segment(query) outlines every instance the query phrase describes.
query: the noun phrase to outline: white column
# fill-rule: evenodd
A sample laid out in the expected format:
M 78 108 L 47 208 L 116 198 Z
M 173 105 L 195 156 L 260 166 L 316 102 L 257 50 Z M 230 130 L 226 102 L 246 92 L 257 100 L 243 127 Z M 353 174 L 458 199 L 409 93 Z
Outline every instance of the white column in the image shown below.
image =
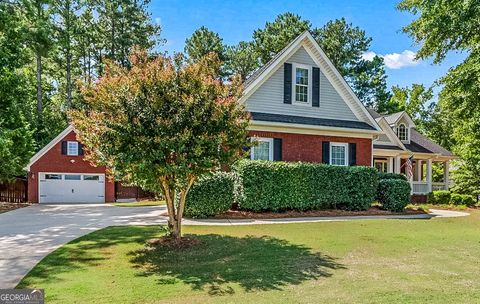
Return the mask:
M 444 179 L 445 189 L 448 190 L 449 188 L 449 162 L 448 160 L 444 162 Z
M 388 157 L 387 160 L 387 172 L 389 173 L 393 173 L 393 166 L 394 162 L 393 161 L 393 157 Z
M 422 162 L 421 160 L 417 160 L 416 165 L 417 181 L 422 181 L 422 173 L 421 175 L 422 169 Z
M 396 156 L 395 159 L 395 173 L 399 174 L 400 172 L 401 163 L 401 159 L 400 156 Z
M 427 191 L 428 193 L 432 191 L 432 160 L 430 159 L 428 159 L 426 163 L 427 166 L 426 171 L 427 169 L 426 175 L 427 187 Z

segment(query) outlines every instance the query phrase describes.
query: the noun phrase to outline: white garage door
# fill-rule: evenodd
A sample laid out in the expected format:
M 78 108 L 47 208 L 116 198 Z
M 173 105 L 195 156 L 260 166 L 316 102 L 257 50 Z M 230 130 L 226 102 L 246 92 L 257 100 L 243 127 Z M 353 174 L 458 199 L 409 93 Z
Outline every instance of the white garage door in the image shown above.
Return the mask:
M 105 176 L 102 174 L 85 174 L 63 173 L 47 173 L 41 172 L 39 175 L 39 203 L 92 203 L 105 202 Z

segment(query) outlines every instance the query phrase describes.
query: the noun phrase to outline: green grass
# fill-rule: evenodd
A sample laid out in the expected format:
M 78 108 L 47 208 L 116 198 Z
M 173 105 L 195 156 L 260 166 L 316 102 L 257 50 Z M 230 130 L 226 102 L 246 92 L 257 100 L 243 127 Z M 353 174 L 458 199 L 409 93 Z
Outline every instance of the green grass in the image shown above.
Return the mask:
M 471 216 L 460 218 L 441 218 L 426 220 L 360 220 L 344 222 L 234 226 L 184 226 L 184 233 L 199 239 L 202 243 L 194 248 L 177 251 L 161 248 L 145 250 L 145 241 L 163 234 L 162 228 L 157 226 L 125 227 L 111 227 L 95 232 L 63 246 L 45 258 L 24 278 L 18 287 L 45 288 L 46 303 L 351 303 L 477 303 L 480 295 L 480 211 L 474 210 Z
M 127 202 L 120 202 L 112 203 L 112 205 L 120 207 L 133 207 L 152 206 L 156 206 L 165 205 L 165 201 L 163 200 L 158 201 L 144 200 L 145 201 Z

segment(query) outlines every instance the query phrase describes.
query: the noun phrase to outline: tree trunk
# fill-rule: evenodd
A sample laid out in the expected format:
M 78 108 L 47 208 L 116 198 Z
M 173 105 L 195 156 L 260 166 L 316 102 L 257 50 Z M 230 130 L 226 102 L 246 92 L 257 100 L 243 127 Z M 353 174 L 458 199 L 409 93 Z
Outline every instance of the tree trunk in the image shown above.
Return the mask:
M 189 176 L 188 181 L 186 187 L 181 189 L 178 200 L 177 208 L 175 208 L 175 191 L 173 187 L 171 178 L 163 176 L 159 178 L 166 200 L 169 219 L 168 222 L 168 229 L 171 237 L 179 240 L 181 237 L 181 229 L 183 214 L 185 206 L 186 197 L 192 185 L 196 178 L 195 176 Z
M 66 18 L 65 22 L 66 28 L 65 27 L 66 35 L 66 44 L 67 42 L 66 49 L 66 71 L 67 93 L 67 109 L 71 109 L 72 98 L 72 94 L 71 71 L 71 61 L 72 57 L 71 52 L 71 38 L 70 34 L 72 29 L 70 14 L 71 12 L 70 1 L 66 1 Z

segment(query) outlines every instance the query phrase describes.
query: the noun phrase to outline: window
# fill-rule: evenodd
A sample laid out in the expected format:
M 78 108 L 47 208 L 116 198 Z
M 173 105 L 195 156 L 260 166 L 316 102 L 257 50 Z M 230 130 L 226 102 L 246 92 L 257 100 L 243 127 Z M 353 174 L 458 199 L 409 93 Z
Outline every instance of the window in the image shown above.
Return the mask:
M 379 172 L 386 173 L 388 171 L 387 166 L 387 160 L 375 160 L 374 163 L 375 167 L 378 171 Z
M 83 178 L 83 180 L 96 181 L 100 180 L 99 179 L 99 176 L 97 175 L 84 175 Z
M 293 78 L 294 86 L 294 99 L 295 103 L 300 104 L 308 104 L 310 101 L 310 88 L 309 86 L 311 82 L 310 67 L 302 65 L 294 64 L 294 73 Z
M 401 141 L 408 141 L 408 131 L 405 125 L 403 123 L 399 125 L 397 133 L 398 136 Z
M 45 177 L 45 179 L 50 180 L 60 180 L 62 179 L 62 175 L 60 174 L 46 174 Z
M 67 144 L 67 155 L 74 156 L 78 155 L 78 142 L 74 141 L 68 141 Z
M 348 144 L 346 143 L 331 143 L 330 148 L 330 164 L 332 165 L 343 166 L 347 166 L 348 164 Z
M 273 139 L 271 138 L 255 138 L 257 139 L 253 139 L 258 143 L 251 149 L 251 159 L 254 160 L 273 160 Z
M 65 180 L 81 180 L 81 175 L 67 174 L 65 176 Z

